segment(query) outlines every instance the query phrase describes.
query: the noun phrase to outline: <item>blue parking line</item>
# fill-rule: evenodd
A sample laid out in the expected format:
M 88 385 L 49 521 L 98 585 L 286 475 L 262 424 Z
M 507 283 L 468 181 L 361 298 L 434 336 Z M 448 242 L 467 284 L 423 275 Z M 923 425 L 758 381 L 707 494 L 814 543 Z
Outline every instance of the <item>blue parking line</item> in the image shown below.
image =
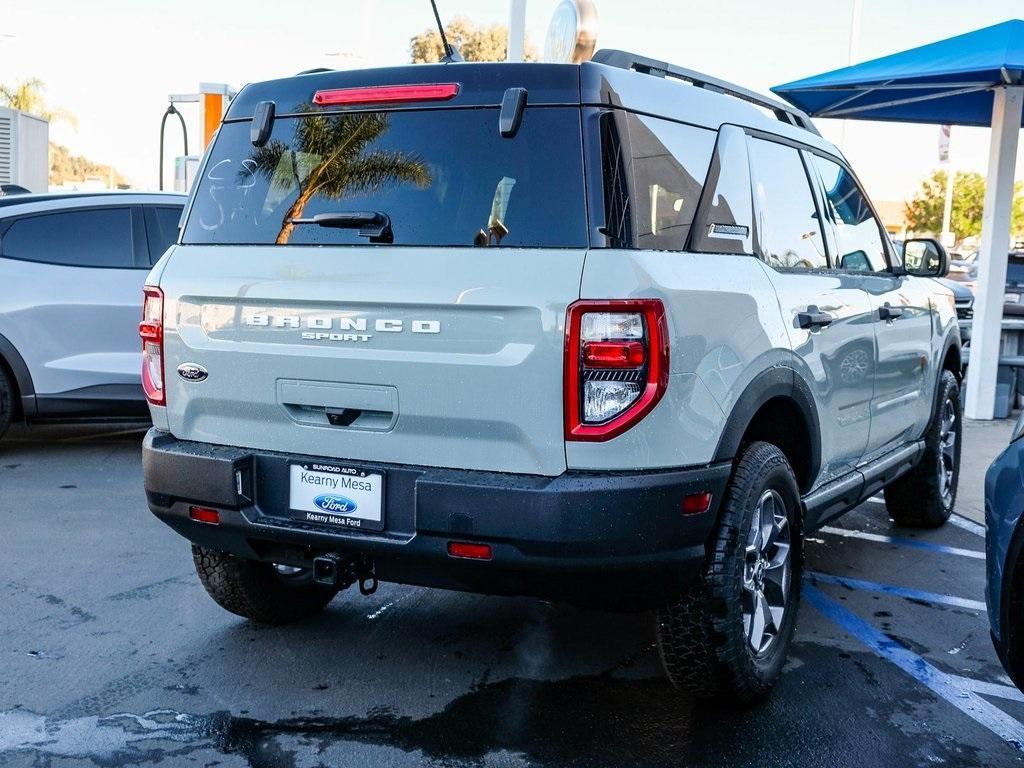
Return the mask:
M 805 575 L 814 584 L 822 583 L 840 585 L 851 589 L 875 592 L 936 604 L 948 605 L 981 612 L 986 611 L 986 605 L 984 601 L 975 600 L 891 585 L 816 572 L 809 572 Z
M 903 537 L 885 535 L 825 526 L 820 529 L 820 532 L 881 543 L 885 543 L 908 548 L 919 549 L 936 553 L 948 554 L 982 560 L 986 557 L 984 552 L 980 551 L 948 546 L 931 542 Z
M 1024 752 L 1024 725 L 983 698 L 970 687 L 962 683 L 959 677 L 946 674 L 928 662 L 827 596 L 818 588 L 808 584 L 804 586 L 803 594 L 806 601 L 826 617 L 872 650 L 880 657 L 893 664 L 937 695 L 1018 750 Z

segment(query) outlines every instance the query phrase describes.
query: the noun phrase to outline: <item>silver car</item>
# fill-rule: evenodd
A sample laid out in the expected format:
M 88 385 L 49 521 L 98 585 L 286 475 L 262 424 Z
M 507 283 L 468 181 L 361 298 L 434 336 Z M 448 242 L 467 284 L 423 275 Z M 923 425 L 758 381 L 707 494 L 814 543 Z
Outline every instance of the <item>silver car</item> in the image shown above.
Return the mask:
M 150 268 L 177 237 L 177 227 L 186 196 L 176 194 L 114 193 L 74 193 L 0 196 L 0 437 L 17 417 L 29 422 L 140 417 L 148 416 L 138 369 L 141 351 L 137 333 L 139 318 L 138 296 Z

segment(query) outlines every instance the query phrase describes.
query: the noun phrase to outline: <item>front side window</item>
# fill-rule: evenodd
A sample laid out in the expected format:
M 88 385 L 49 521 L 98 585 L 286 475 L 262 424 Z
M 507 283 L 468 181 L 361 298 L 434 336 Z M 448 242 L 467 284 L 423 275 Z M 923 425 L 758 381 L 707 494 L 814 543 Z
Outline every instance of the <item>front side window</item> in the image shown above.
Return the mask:
M 609 112 L 602 115 L 601 134 L 605 192 L 605 230 L 615 247 L 661 250 L 685 250 L 691 227 L 708 171 L 716 137 L 716 132 L 662 119 L 622 112 Z
M 884 271 L 888 267 L 881 232 L 881 225 L 875 217 L 865 196 L 850 173 L 837 163 L 818 155 L 813 155 L 815 165 L 822 180 L 828 213 L 835 226 L 838 251 L 835 266 L 840 269 L 858 271 Z
M 322 113 L 276 118 L 270 139 L 261 147 L 252 146 L 249 121 L 223 124 L 206 163 L 182 237 L 183 244 L 365 245 L 374 242 L 391 242 L 397 246 L 455 246 L 586 247 L 588 239 L 579 108 L 528 108 L 514 138 L 503 138 L 498 131 L 498 109 L 439 109 L 415 111 Z M 391 231 L 379 232 L 385 216 Z M 363 217 L 368 225 L 352 225 Z
M 750 160 L 754 178 L 754 195 L 759 214 L 757 218 L 759 243 L 762 256 L 772 267 L 798 269 L 824 269 L 828 266 L 822 230 L 805 167 L 798 150 L 792 147 L 752 137 L 749 144 Z
M 135 267 L 130 207 L 66 211 L 30 216 L 16 220 L 3 235 L 0 241 L 0 253 L 5 257 L 30 261 L 81 267 L 109 267 L 130 268 Z

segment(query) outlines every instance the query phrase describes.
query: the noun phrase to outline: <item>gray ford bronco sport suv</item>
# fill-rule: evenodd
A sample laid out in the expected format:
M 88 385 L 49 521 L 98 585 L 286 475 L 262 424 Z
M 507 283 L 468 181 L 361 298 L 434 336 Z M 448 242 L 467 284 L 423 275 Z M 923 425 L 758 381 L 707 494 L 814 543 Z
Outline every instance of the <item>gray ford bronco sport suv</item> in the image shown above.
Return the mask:
M 235 98 L 197 177 L 179 240 L 154 267 L 144 293 L 143 378 L 155 425 L 144 441 L 145 486 L 151 511 L 192 543 L 198 577 L 220 606 L 257 622 L 280 624 L 313 614 L 353 583 L 368 592 L 383 581 L 656 612 L 657 640 L 667 675 L 676 686 L 703 695 L 753 700 L 767 693 L 783 666 L 798 610 L 803 536 L 883 489 L 890 514 L 901 525 L 938 526 L 954 506 L 960 451 L 960 344 L 952 295 L 932 279 L 948 269 L 948 257 L 934 241 L 910 241 L 898 257 L 847 162 L 803 114 L 725 82 L 622 52 L 603 51 L 583 65 L 453 63 L 343 72 L 321 71 L 248 86 Z

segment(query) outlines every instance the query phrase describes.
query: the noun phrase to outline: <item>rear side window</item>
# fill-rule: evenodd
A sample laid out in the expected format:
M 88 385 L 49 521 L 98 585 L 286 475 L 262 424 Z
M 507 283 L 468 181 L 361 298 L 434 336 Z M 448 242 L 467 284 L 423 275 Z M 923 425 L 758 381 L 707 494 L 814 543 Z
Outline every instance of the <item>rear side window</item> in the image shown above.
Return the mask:
M 866 197 L 851 174 L 839 164 L 818 155 L 813 155 L 814 161 L 824 186 L 824 193 L 829 215 L 835 226 L 838 250 L 836 268 L 857 271 L 884 271 L 888 267 L 882 237 L 882 228 L 872 211 Z
M 602 114 L 601 134 L 603 171 L 605 188 L 605 231 L 615 247 L 661 250 L 685 250 L 710 163 L 716 137 L 716 132 L 662 119 L 622 112 Z
M 497 108 L 319 114 L 275 119 L 271 139 L 262 148 L 251 145 L 249 122 L 223 124 L 198 186 L 181 241 L 188 244 L 365 245 L 372 241 L 357 228 L 326 227 L 306 222 L 319 214 L 382 214 L 389 217 L 395 246 L 455 246 L 586 247 L 588 239 L 579 108 L 528 108 L 515 138 L 500 137 Z
M 82 267 L 134 268 L 134 259 L 130 207 L 67 211 L 36 215 L 18 219 L 7 230 L 0 241 L 0 252 L 4 257 L 46 263 Z
M 752 137 L 749 143 L 750 162 L 753 173 L 754 195 L 757 211 L 758 238 L 762 256 L 772 267 L 796 269 L 823 269 L 828 267 L 823 235 L 808 177 L 799 151 L 792 147 Z
M 155 264 L 171 244 L 175 243 L 178 238 L 178 227 L 182 212 L 182 207 L 145 206 L 145 221 L 149 254 L 151 264 Z

